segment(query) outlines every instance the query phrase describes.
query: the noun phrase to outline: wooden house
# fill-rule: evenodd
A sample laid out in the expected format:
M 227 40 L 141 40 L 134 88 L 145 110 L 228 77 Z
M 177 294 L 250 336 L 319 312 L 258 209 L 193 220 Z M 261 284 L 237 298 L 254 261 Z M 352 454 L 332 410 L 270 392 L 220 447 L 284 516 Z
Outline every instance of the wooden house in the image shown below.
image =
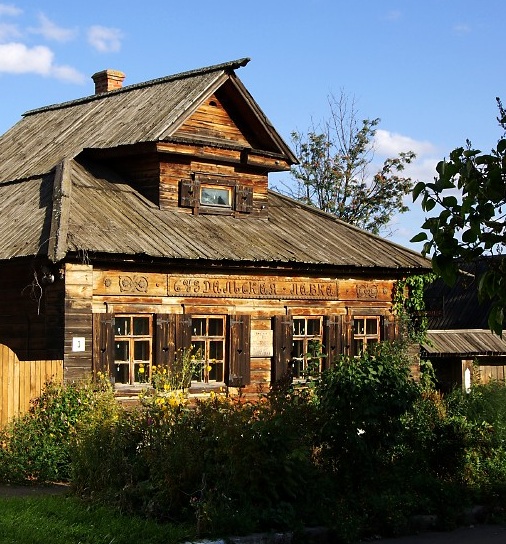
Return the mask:
M 439 278 L 426 289 L 424 296 L 428 315 L 428 325 L 427 338 L 422 347 L 422 358 L 429 360 L 434 368 L 439 388 L 444 391 L 448 391 L 455 387 L 461 387 L 466 390 L 470 389 L 474 382 L 487 383 L 494 380 L 501 381 L 506 380 L 506 339 L 491 332 L 488 325 L 488 316 L 490 309 L 490 302 L 478 300 L 478 279 L 484 271 L 502 256 L 481 258 L 461 265 L 461 271 L 454 285 L 450 287 Z
M 191 346 L 200 349 L 192 384 L 192 392 L 226 388 L 230 392 L 258 393 L 290 370 L 296 380 L 305 373 L 311 346 L 322 345 L 326 357 L 319 359 L 324 367 L 339 353 L 357 353 L 364 345 L 396 335 L 391 293 L 398 279 L 430 270 L 430 263 L 420 255 L 268 189 L 268 173 L 288 170 L 297 160 L 235 73 L 250 60 L 242 59 L 124 87 L 122 72 L 107 70 L 93 75 L 97 91 L 92 96 L 27 112 L 0 140 L 0 341 L 24 361 L 62 361 L 64 380 L 74 380 L 101 370 L 111 377 L 119 394 L 134 394 L 147 383 L 152 365 L 171 365 L 178 350 Z

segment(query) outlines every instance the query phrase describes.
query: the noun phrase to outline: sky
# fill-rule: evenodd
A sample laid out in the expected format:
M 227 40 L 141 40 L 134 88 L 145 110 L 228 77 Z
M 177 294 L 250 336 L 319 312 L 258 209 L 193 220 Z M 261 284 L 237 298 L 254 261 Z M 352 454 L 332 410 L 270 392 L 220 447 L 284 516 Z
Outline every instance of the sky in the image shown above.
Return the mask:
M 29 110 L 94 94 L 93 73 L 106 69 L 120 70 L 126 74 L 124 86 L 249 56 L 251 62 L 236 73 L 281 135 L 290 146 L 292 131 L 306 132 L 311 125 L 329 117 L 328 97 L 343 92 L 354 99 L 359 119 L 381 118 L 375 141 L 375 163 L 404 151 L 413 150 L 418 157 L 405 173 L 415 181 L 433 181 L 436 164 L 469 139 L 476 148 L 489 152 L 501 134 L 496 118 L 498 113 L 495 97 L 502 97 L 506 104 L 506 42 L 504 35 L 506 0 L 256 0 L 250 3 L 239 0 L 190 1 L 156 0 L 131 3 L 115 0 L 69 2 L 36 0 L 0 3 L 0 134 L 6 131 Z M 424 218 L 419 203 L 406 198 L 410 211 L 394 218 L 389 239 L 419 252 L 422 246 L 408 241 L 420 231 Z M 291 182 L 289 173 L 272 175 L 270 186 L 280 188 Z

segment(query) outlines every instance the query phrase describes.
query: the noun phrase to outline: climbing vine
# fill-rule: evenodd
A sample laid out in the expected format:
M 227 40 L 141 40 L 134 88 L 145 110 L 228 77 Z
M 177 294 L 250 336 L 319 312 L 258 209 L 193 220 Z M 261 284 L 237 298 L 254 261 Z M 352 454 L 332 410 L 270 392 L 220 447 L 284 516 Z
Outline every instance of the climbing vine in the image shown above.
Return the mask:
M 427 285 L 433 282 L 437 276 L 433 273 L 410 276 L 402 280 L 398 280 L 394 292 L 394 308 L 399 320 L 404 326 L 405 331 L 408 340 L 412 342 L 421 343 L 425 338 L 427 327 L 427 317 L 425 314 L 425 308 L 424 291 Z

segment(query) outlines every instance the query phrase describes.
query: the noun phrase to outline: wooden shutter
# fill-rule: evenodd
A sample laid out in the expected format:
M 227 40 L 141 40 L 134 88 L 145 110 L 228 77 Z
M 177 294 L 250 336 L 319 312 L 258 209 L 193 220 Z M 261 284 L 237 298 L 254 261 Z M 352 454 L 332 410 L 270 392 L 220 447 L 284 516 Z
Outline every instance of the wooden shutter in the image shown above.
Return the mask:
M 191 327 L 192 323 L 191 315 L 187 314 L 177 314 L 175 321 L 175 351 L 187 349 L 191 347 L 191 341 L 192 331 Z
M 93 313 L 93 368 L 94 374 L 101 372 L 110 378 L 113 376 L 114 350 L 114 316 L 110 313 Z
M 284 315 L 273 317 L 274 341 L 274 352 L 272 374 L 271 381 L 275 382 L 288 375 L 291 371 L 291 365 L 293 345 L 293 321 L 291 316 Z
M 346 355 L 353 355 L 352 350 L 353 352 L 353 318 L 349 315 L 345 315 L 343 318 L 343 353 Z
M 191 179 L 183 179 L 180 183 L 180 206 L 185 207 L 198 208 L 200 201 L 200 185 L 199 181 Z
M 323 340 L 325 357 L 322 363 L 322 370 L 329 368 L 339 355 L 343 354 L 343 341 L 342 337 L 343 333 L 343 315 L 335 315 L 335 316 L 324 317 L 324 335 Z
M 253 209 L 253 188 L 249 186 L 242 185 L 238 185 L 235 190 L 235 210 L 239 212 L 251 213 Z
M 394 319 L 390 320 L 388 316 L 381 316 L 380 322 L 381 330 L 381 340 L 390 341 L 395 341 L 395 323 Z
M 176 316 L 172 314 L 156 314 L 156 323 L 154 343 L 154 358 L 155 365 L 168 368 L 172 368 L 175 357 L 175 340 Z
M 247 315 L 238 315 L 236 316 L 230 316 L 229 324 L 230 342 L 228 373 L 228 386 L 238 387 L 250 384 L 250 344 L 251 316 Z

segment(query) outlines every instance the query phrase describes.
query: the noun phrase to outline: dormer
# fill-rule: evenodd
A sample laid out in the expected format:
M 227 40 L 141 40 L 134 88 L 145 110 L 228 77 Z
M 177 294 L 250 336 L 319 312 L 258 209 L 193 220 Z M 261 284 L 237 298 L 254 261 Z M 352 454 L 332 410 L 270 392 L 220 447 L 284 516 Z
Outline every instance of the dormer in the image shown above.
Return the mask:
M 296 162 L 296 158 L 240 81 L 231 68 L 212 71 L 203 83 L 204 70 L 173 76 L 170 81 L 156 80 L 150 84 L 160 103 L 159 111 L 165 111 L 166 101 L 172 102 L 170 111 L 167 107 L 166 127 L 160 132 L 156 141 L 146 141 L 113 149 L 89 150 L 93 156 L 107 162 L 138 190 L 162 209 L 194 214 L 232 215 L 236 217 L 255 216 L 267 216 L 268 172 L 286 171 Z M 113 78 L 111 84 L 112 94 L 126 91 L 128 87 L 120 91 L 114 85 L 122 72 L 104 71 L 94 75 L 95 79 Z M 163 118 L 155 120 L 163 127 Z M 155 122 L 145 118 L 144 123 Z M 185 85 L 175 86 L 176 81 Z M 108 86 L 104 82 L 99 89 Z

